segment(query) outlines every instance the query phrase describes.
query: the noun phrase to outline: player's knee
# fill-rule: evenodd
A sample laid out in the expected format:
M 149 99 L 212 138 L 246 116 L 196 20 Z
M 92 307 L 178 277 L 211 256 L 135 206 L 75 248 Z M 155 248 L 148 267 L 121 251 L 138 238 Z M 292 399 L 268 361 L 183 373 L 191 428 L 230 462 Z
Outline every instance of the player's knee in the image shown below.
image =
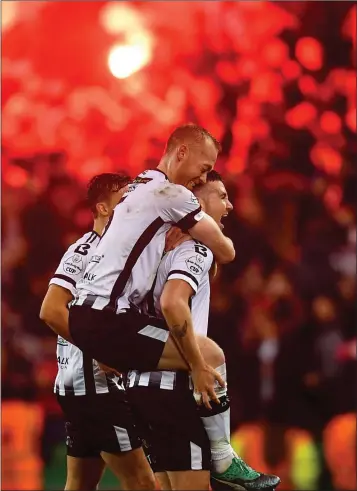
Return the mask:
M 225 356 L 223 351 L 212 339 L 205 337 L 197 336 L 198 345 L 205 360 L 208 364 L 214 368 L 220 366 L 225 363 Z

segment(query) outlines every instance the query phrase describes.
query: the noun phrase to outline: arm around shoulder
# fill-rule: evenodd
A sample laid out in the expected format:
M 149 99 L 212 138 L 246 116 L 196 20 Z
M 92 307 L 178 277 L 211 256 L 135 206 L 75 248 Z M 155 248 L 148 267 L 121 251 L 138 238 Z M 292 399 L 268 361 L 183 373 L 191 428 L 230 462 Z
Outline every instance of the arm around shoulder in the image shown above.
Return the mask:
M 235 249 L 232 240 L 224 235 L 215 221 L 208 215 L 205 212 L 204 215 L 188 232 L 194 239 L 198 240 L 208 247 L 212 252 L 218 264 L 225 264 L 234 260 L 235 256 Z

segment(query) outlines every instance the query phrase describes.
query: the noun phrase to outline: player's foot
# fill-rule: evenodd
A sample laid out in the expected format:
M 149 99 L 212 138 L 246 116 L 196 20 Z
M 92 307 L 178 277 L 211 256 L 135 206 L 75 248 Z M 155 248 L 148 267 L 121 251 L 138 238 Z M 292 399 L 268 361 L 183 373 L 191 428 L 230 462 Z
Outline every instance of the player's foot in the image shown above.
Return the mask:
M 280 478 L 274 475 L 270 475 L 257 472 L 249 466 L 239 457 L 235 455 L 231 464 L 227 470 L 220 474 L 211 472 L 211 486 L 213 490 L 227 490 L 232 489 L 246 491 L 273 490 L 280 484 Z

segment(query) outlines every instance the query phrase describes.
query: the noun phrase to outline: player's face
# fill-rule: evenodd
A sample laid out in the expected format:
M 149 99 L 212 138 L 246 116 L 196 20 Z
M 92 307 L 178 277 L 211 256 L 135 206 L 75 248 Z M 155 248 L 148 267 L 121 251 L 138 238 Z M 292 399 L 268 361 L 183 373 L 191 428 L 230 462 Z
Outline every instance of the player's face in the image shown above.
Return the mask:
M 178 164 L 175 170 L 174 183 L 183 185 L 188 188 L 191 189 L 197 184 L 206 182 L 207 177 L 207 173 L 213 169 L 217 159 L 218 152 L 213 142 L 210 138 L 206 138 L 198 144 L 188 145 L 182 145 L 177 149 Z
M 204 208 L 207 214 L 208 214 L 214 219 L 221 229 L 223 229 L 222 218 L 226 217 L 230 211 L 232 211 L 233 207 L 230 201 L 229 202 L 227 191 L 224 185 L 221 181 L 215 181 L 206 183 L 205 188 L 205 192 L 202 198 L 204 204 Z

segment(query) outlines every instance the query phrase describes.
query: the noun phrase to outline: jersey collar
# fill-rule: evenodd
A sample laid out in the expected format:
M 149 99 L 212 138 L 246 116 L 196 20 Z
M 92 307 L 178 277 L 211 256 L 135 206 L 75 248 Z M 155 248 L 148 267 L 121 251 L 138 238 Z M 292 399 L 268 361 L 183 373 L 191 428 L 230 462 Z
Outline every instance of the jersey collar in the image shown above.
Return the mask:
M 168 180 L 169 180 L 167 175 L 161 170 L 156 168 L 154 169 L 150 169 L 150 171 L 155 172 L 153 171 L 158 172 L 164 175 L 167 181 Z

